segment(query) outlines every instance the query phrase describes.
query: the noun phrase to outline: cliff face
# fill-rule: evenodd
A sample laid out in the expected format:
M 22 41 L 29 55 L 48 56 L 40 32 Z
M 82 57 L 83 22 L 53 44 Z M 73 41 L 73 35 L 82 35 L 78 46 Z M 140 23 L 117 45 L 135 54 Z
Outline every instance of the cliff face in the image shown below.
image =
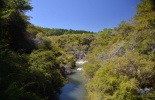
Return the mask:
M 85 60 L 86 55 L 88 51 L 75 51 L 77 50 L 69 52 L 68 53 L 73 55 L 75 60 L 77 61 L 78 60 Z

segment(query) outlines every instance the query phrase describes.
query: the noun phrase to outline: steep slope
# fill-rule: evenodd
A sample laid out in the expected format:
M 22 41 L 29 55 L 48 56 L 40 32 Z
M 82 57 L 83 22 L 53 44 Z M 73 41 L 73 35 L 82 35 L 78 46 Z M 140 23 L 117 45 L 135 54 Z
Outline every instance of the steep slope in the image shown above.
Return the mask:
M 155 79 L 155 61 L 154 63 L 155 57 L 155 20 L 155 4 L 153 0 L 142 0 L 140 4 L 138 4 L 136 13 L 132 22 L 128 22 L 124 21 L 120 24 L 118 28 L 108 30 L 106 29 L 98 33 L 96 41 L 92 42 L 90 49 L 87 56 L 88 63 L 84 64 L 84 74 L 88 82 L 87 85 L 88 96 L 88 100 L 149 100 L 154 100 L 155 98 L 154 94 L 155 86 L 154 87 Z

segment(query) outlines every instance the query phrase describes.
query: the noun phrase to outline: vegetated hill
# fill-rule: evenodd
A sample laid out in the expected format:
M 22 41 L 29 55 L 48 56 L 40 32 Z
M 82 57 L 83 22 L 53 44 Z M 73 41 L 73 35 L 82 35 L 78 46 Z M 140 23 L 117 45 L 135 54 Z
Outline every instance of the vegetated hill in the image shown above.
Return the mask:
M 83 73 L 88 82 L 86 86 L 88 93 L 88 100 L 155 100 L 155 4 L 154 0 L 142 0 L 137 6 L 137 11 L 133 18 L 130 22 L 126 21 L 122 21 L 118 27 L 114 29 L 106 29 L 98 33 L 97 34 L 96 40 L 92 42 L 87 56 L 86 58 L 88 62 L 84 64 L 84 71 Z
M 59 47 L 64 51 L 69 54 L 75 55 L 74 56 L 74 57 L 77 61 L 77 59 L 81 59 L 84 58 L 87 52 L 90 47 L 91 42 L 95 40 L 95 34 L 91 34 L 85 33 L 87 34 L 66 34 L 58 36 L 47 36 L 46 39 L 49 39 L 51 42 Z
M 89 33 L 93 34 L 94 32 L 87 31 L 81 30 L 76 30 L 68 29 L 70 30 L 66 29 L 62 29 L 50 28 L 42 28 L 46 36 L 57 36 L 65 34 L 80 34 L 87 33 L 91 34 Z

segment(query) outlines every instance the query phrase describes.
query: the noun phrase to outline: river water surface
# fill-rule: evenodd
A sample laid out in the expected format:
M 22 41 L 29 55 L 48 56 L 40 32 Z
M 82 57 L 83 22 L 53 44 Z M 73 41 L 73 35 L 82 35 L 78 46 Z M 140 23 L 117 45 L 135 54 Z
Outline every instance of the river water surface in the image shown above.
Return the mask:
M 76 68 L 73 70 L 71 75 L 68 75 L 68 83 L 65 84 L 63 88 L 62 86 L 62 92 L 59 96 L 59 100 L 85 100 L 86 92 L 85 86 L 84 86 L 85 84 L 83 76 L 81 75 L 82 73 L 82 71 L 77 70 L 77 68 L 81 68 L 82 66 L 78 64 Z

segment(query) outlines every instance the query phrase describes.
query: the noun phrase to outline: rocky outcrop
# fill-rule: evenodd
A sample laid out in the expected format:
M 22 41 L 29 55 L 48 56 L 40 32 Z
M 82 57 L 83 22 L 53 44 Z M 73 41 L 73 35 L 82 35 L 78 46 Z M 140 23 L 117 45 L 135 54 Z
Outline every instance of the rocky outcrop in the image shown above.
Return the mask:
M 86 56 L 87 52 L 88 51 L 72 51 L 68 52 L 68 53 L 73 55 L 76 61 L 79 60 L 84 60 Z
M 71 74 L 72 70 L 71 71 L 71 66 L 69 64 L 65 64 L 65 67 L 64 65 L 65 70 L 64 71 L 66 72 L 64 72 L 66 75 Z

